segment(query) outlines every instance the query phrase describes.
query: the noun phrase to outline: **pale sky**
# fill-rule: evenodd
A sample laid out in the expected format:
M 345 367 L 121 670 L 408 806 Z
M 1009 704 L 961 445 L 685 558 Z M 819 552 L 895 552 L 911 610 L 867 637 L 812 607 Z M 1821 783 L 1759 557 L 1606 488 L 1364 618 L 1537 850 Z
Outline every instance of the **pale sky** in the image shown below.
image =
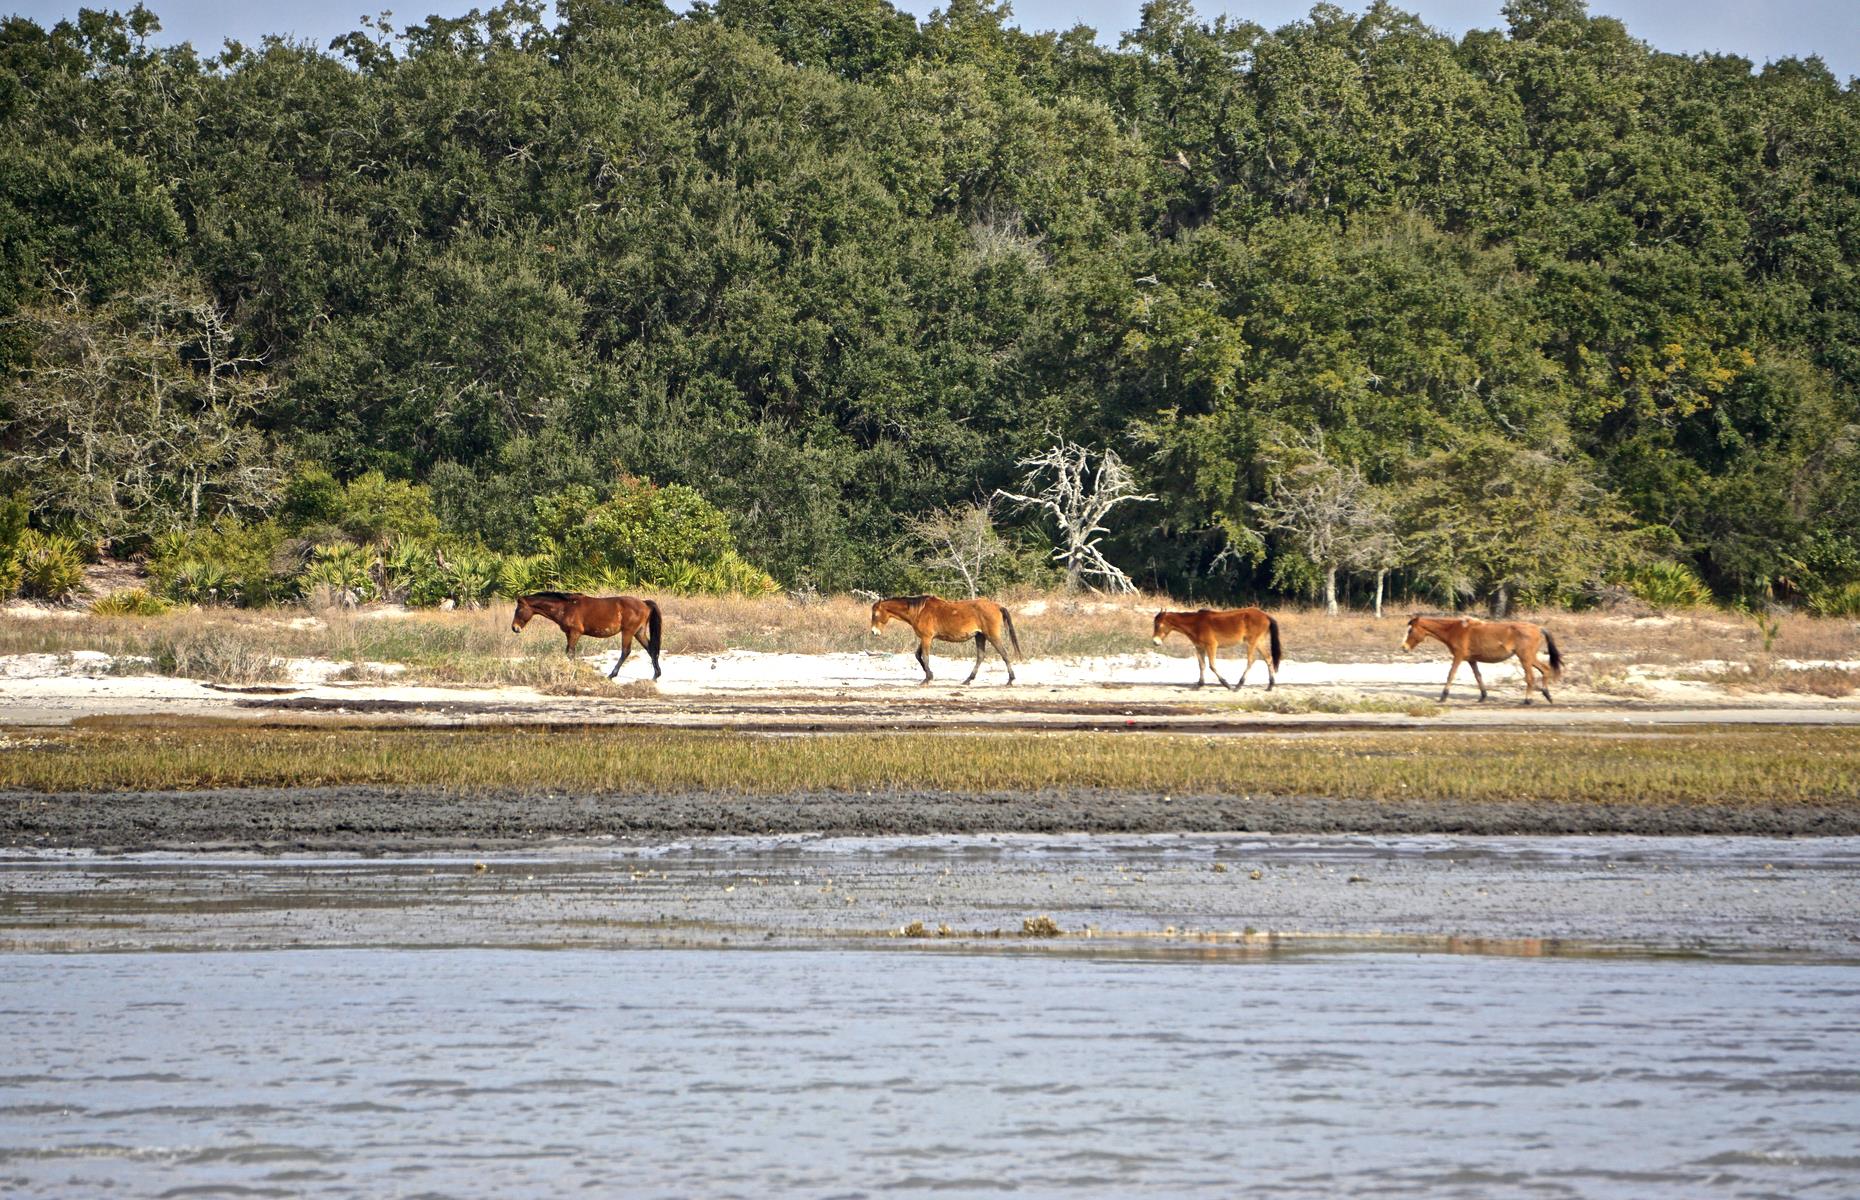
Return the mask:
M 1860 74 L 1860 2 L 1848 0 L 1591 0 L 1590 11 L 1622 18 L 1631 33 L 1666 51 L 1719 51 L 1741 54 L 1759 64 L 1778 57 L 1820 55 L 1837 77 L 1846 80 Z M 453 16 L 490 1 L 426 0 L 352 0 L 330 4 L 285 3 L 281 0 L 148 0 L 149 7 L 163 19 L 163 40 L 192 40 L 202 51 L 215 51 L 226 36 L 254 44 L 265 33 L 284 33 L 325 45 L 332 37 L 357 27 L 359 14 L 392 7 L 402 24 L 435 11 Z M 1016 0 L 1016 23 L 1028 30 L 1065 29 L 1082 22 L 1095 28 L 1103 41 L 1114 45 L 1118 34 L 1137 24 L 1141 0 Z M 1417 13 L 1431 25 L 1458 35 L 1470 28 L 1502 28 L 1501 0 L 1397 0 L 1397 6 Z M 1222 13 L 1274 27 L 1305 16 L 1311 0 L 1201 0 L 1196 7 L 1207 18 Z M 0 0 L 0 12 L 18 13 L 46 25 L 77 13 L 78 0 Z M 921 17 L 947 0 L 903 0 L 898 6 Z M 83 7 L 130 7 L 134 0 L 84 0 Z M 1345 10 L 1360 11 L 1366 0 L 1342 0 Z

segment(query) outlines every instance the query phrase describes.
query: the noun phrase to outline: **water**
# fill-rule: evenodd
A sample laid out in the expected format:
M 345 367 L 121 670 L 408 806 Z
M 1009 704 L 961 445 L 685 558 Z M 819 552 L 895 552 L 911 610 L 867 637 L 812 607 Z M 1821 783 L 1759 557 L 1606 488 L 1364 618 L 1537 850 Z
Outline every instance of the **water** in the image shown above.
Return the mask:
M 1387 953 L 1173 959 L 855 949 L 320 949 L 0 955 L 0 1193 L 9 1196 L 718 1196 L 902 1194 L 1648 1197 L 1860 1195 L 1860 970 L 1837 962 L 1766 963 L 1669 957 L 1548 959 Z

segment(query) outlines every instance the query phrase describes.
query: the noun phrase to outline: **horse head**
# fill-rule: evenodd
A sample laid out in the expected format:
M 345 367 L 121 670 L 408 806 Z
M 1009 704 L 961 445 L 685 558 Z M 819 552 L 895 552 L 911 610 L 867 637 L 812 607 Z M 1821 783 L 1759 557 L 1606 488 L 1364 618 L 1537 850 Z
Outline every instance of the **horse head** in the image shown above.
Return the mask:
M 532 603 L 531 597 L 518 597 L 511 627 L 513 633 L 520 633 L 535 614 L 537 610 Z
M 1165 636 L 1168 630 L 1165 624 L 1166 611 L 1159 610 L 1155 615 L 1153 622 L 1152 640 L 1154 644 L 1159 646 L 1163 644 Z
M 1401 645 L 1402 649 L 1406 651 L 1413 650 L 1425 637 L 1425 631 L 1420 624 L 1422 617 L 1419 613 L 1411 616 L 1407 629 L 1406 635 Z
M 874 636 L 879 634 L 883 626 L 895 615 L 891 607 L 892 601 L 881 599 L 873 603 L 871 610 L 871 617 L 870 634 Z

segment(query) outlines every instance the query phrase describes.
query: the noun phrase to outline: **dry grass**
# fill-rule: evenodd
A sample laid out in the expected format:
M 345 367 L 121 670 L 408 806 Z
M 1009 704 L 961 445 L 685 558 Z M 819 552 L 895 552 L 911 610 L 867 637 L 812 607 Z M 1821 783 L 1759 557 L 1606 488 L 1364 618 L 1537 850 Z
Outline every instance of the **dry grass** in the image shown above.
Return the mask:
M 1786 667 L 1769 660 L 1758 660 L 1747 665 L 1709 674 L 1702 677 L 1734 692 L 1807 694 L 1831 698 L 1845 697 L 1860 689 L 1860 670 L 1826 666 L 1810 667 Z
M 766 738 L 734 733 L 596 728 L 567 731 L 523 727 L 448 729 L 184 722 L 96 722 L 14 738 L 0 757 L 0 790 L 89 791 L 362 785 L 633 794 L 720 793 L 778 795 L 805 792 L 915 790 L 992 794 L 1083 788 L 1202 794 L 1335 796 L 1395 802 L 1441 799 L 1475 802 L 1854 803 L 1860 796 L 1860 729 L 1718 729 L 1632 736 L 1574 731 L 1514 733 L 1382 731 L 1329 735 L 1256 734 L 1245 736 L 1037 734 L 857 734 Z

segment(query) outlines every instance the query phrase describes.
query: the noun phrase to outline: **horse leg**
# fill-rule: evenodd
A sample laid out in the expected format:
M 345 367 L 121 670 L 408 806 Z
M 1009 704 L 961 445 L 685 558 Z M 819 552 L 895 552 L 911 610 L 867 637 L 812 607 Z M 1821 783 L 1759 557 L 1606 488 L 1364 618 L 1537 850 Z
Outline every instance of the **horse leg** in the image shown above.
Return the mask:
M 927 637 L 920 637 L 920 642 L 916 654 L 916 658 L 924 672 L 924 678 L 920 683 L 926 685 L 933 680 L 933 674 L 928 664 L 928 655 L 931 639 Z
M 1480 702 L 1487 702 L 1487 692 L 1477 662 L 1469 660 L 1468 664 L 1480 689 Z M 1528 694 L 1528 670 L 1526 673 Z
M 608 675 L 609 680 L 614 679 L 624 665 L 628 658 L 632 647 L 633 637 L 636 630 L 627 630 L 623 628 L 621 636 L 621 648 L 620 657 Z
M 1204 649 L 1199 643 L 1195 643 L 1195 649 L 1198 667 L 1198 680 L 1194 687 L 1198 689 L 1205 686 L 1206 664 L 1206 654 Z
M 984 649 L 986 642 L 986 634 L 978 631 L 973 637 L 975 648 L 975 661 L 971 673 L 964 681 L 965 685 L 972 683 L 979 671 L 983 658 Z
M 1217 681 L 1230 690 L 1236 690 L 1235 685 L 1229 684 L 1219 672 L 1217 659 L 1218 649 L 1218 642 L 1209 651 L 1207 656 L 1210 668 L 1216 676 Z
M 576 656 L 576 647 L 581 635 L 579 630 L 565 629 L 566 643 L 566 653 L 572 661 Z
M 1532 674 L 1534 670 L 1537 677 L 1537 690 L 1541 692 L 1547 702 L 1554 702 L 1547 688 L 1547 669 L 1541 662 L 1537 662 L 1534 655 L 1528 658 L 1520 653 L 1519 658 L 1525 669 L 1525 704 L 1532 703 Z
M 1251 668 L 1255 661 L 1255 648 L 1252 643 L 1246 643 L 1247 659 L 1238 683 L 1234 686 L 1236 690 L 1243 687 Z
M 1452 662 L 1447 680 L 1440 697 L 1440 702 L 1445 703 L 1448 699 L 1449 692 L 1462 661 L 1456 654 Z
M 1005 646 L 998 635 L 991 635 L 990 640 L 997 652 L 1001 655 L 1008 672 L 1008 684 L 1012 685 L 1016 678 L 1013 668 L 1012 661 Z

